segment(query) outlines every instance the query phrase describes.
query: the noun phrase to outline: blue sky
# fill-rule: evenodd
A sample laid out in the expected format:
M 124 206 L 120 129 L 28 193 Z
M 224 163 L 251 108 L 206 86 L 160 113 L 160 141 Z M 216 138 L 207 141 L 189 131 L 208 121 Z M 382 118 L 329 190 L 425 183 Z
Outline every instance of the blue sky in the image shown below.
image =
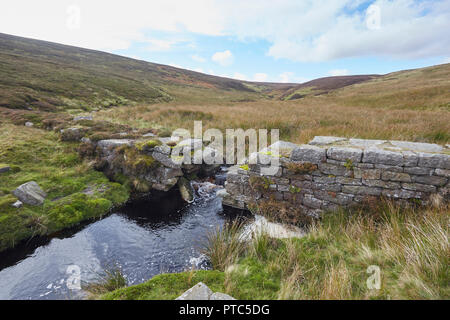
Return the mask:
M 190 1 L 162 0 L 143 1 L 69 0 L 54 1 L 44 0 L 35 3 L 24 0 L 6 0 L 1 3 L 0 18 L 0 32 L 100 50 L 148 61 L 166 64 L 211 74 L 249 80 L 283 82 L 303 82 L 315 78 L 333 75 L 383 73 L 450 62 L 450 0 L 303 0 L 279 0 L 275 1 L 251 0 L 194 0 Z

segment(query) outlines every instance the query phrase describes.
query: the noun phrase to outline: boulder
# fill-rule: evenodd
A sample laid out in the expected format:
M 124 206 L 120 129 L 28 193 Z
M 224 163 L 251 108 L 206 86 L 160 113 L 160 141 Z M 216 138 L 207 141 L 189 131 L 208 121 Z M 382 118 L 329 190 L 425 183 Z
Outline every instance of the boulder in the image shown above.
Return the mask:
M 33 205 L 42 205 L 47 194 L 42 190 L 36 182 L 32 181 L 23 184 L 13 191 L 14 196 L 15 196 L 22 202 L 26 204 Z
M 188 203 L 192 203 L 194 199 L 194 191 L 192 186 L 191 185 L 191 184 L 186 178 L 182 177 L 178 180 L 178 185 L 180 193 L 181 196 L 184 201 Z
M 17 201 L 11 205 L 12 207 L 17 208 L 21 208 L 23 205 L 23 203 L 19 200 Z
M 0 165 L 0 173 L 4 173 L 7 172 L 11 170 L 11 167 L 7 165 L 1 164 Z
M 176 300 L 209 300 L 211 296 L 213 293 L 209 288 L 208 286 L 201 282 L 200 282 L 194 286 L 190 289 L 183 293 L 182 295 L 175 299 Z
M 236 299 L 226 294 L 218 292 L 211 294 L 209 301 L 210 300 L 236 300 Z
M 26 122 L 25 125 L 27 127 L 32 127 L 35 125 L 31 122 Z
M 74 117 L 73 121 L 75 121 L 75 122 L 84 120 L 91 121 L 93 120 L 93 117 L 91 116 L 78 116 Z

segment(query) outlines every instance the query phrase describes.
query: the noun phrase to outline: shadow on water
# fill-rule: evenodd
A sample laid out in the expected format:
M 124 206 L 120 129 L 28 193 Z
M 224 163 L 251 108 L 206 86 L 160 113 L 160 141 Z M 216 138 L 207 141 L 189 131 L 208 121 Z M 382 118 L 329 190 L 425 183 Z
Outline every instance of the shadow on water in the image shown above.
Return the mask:
M 53 299 L 80 298 L 79 293 L 68 290 L 65 284 L 68 280 L 67 267 L 75 264 L 81 267 L 82 281 L 89 281 L 96 272 L 113 263 L 120 265 L 130 285 L 140 283 L 162 272 L 179 272 L 188 269 L 194 265 L 198 268 L 208 268 L 200 249 L 208 233 L 227 222 L 248 214 L 240 210 L 235 210 L 222 207 L 221 199 L 215 196 L 215 189 L 210 190 L 208 194 L 197 197 L 193 203 L 187 204 L 180 199 L 179 191 L 175 189 L 166 193 L 153 193 L 150 198 L 131 202 L 101 219 L 87 222 L 48 237 L 37 237 L 18 245 L 13 249 L 0 254 L 0 299 Z

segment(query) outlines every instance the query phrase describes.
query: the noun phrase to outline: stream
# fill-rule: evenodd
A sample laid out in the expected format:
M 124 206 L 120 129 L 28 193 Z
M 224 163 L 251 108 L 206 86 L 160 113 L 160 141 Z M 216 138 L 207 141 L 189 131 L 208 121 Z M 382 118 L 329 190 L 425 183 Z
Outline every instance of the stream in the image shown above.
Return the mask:
M 202 255 L 201 250 L 209 233 L 222 226 L 229 219 L 235 218 L 236 212 L 223 212 L 221 198 L 214 195 L 219 186 L 205 182 L 196 184 L 197 194 L 193 203 L 187 204 L 181 200 L 177 191 L 168 193 L 160 199 L 130 204 L 100 220 L 79 227 L 52 238 L 22 244 L 12 250 L 0 255 L 0 299 L 82 299 L 86 294 L 76 286 L 78 278 L 81 284 L 98 279 L 104 270 L 119 267 L 126 278 L 129 285 L 139 284 L 161 273 L 181 272 L 192 268 L 209 269 L 208 260 Z

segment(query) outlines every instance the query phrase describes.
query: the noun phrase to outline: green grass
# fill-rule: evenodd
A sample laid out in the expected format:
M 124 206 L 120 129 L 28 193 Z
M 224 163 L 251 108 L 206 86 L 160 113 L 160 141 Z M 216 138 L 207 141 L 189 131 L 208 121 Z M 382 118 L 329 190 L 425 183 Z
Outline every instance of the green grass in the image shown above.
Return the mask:
M 127 201 L 129 194 L 129 190 L 120 184 L 110 182 L 101 172 L 97 172 L 80 159 L 77 153 L 78 143 L 61 142 L 57 134 L 34 128 L 19 127 L 12 125 L 0 125 L 0 161 L 10 164 L 14 169 L 1 175 L 0 189 L 3 194 L 0 198 L 0 251 L 14 246 L 22 240 L 38 235 L 47 235 L 75 225 L 85 220 L 100 217 L 108 212 L 111 208 Z M 13 208 L 10 204 L 17 200 L 11 193 L 17 186 L 30 181 L 36 181 L 48 195 L 42 206 L 33 206 L 25 205 L 19 209 Z
M 220 246 L 214 240 L 211 247 L 212 255 L 219 254 L 226 263 L 218 263 L 220 270 L 206 271 L 192 271 L 176 274 L 165 274 L 156 276 L 143 284 L 120 289 L 102 296 L 103 299 L 174 299 L 195 284 L 201 281 L 207 284 L 214 291 L 224 292 L 238 299 L 450 299 L 448 265 L 448 222 L 448 207 L 432 208 L 404 208 L 388 203 L 375 208 L 366 207 L 349 211 L 343 210 L 333 214 L 327 214 L 321 222 L 311 227 L 309 234 L 301 239 L 274 240 L 265 235 L 254 238 L 236 258 L 236 250 L 229 250 L 229 259 L 221 248 L 229 246 L 231 237 L 218 236 L 216 240 L 224 243 Z M 370 275 L 366 272 L 371 265 L 377 265 L 381 271 L 381 289 L 368 289 L 366 282 Z M 231 233 L 236 233 L 236 229 L 231 229 Z

